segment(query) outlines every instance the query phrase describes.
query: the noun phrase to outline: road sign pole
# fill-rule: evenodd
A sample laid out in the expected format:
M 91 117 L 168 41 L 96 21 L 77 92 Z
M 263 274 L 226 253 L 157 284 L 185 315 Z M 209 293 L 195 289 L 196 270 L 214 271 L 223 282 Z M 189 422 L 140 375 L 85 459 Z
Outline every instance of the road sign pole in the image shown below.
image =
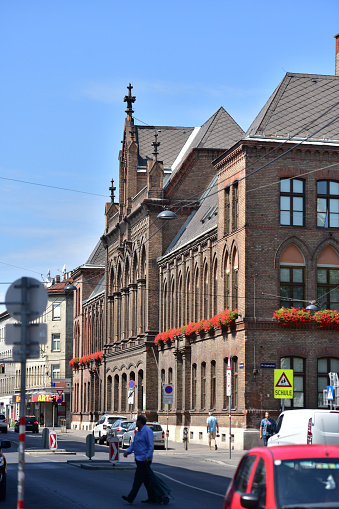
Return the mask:
M 168 420 L 168 410 L 169 404 L 167 404 L 167 422 L 166 437 L 166 450 L 168 450 L 168 439 L 169 435 Z
M 17 503 L 17 509 L 24 509 L 24 495 L 25 473 L 25 398 L 26 376 L 26 352 L 26 346 L 27 342 L 26 339 L 28 324 L 29 307 L 27 303 L 27 278 L 23 277 L 21 280 L 21 340 L 20 344 L 21 356 L 21 377 L 20 400 L 19 434 L 18 465 L 18 480 Z
M 231 458 L 232 437 L 231 432 L 231 360 L 232 356 L 231 355 L 228 357 L 227 370 L 227 394 L 229 397 L 229 458 Z

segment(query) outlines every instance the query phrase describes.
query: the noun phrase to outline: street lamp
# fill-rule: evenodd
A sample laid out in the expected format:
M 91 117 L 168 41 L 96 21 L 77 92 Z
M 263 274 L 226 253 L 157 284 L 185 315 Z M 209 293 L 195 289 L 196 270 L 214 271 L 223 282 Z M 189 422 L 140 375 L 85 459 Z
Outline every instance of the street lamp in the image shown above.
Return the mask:
M 167 209 L 166 209 L 159 213 L 157 217 L 159 219 L 166 220 L 170 220 L 177 219 L 177 215 L 174 212 Z
M 317 307 L 316 301 L 311 301 L 309 305 L 306 308 L 306 310 L 310 311 L 311 315 L 312 314 L 320 309 L 318 305 Z

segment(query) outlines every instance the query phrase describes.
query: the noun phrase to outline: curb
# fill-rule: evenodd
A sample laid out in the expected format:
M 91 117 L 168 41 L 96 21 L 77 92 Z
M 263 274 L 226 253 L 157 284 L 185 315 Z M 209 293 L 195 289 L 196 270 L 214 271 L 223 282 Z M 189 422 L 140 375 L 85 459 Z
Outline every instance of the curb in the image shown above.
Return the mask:
M 133 464 L 116 462 L 116 463 L 111 462 L 108 460 L 80 460 L 76 461 L 72 460 L 67 460 L 67 464 L 81 468 L 88 469 L 107 470 L 105 469 L 112 470 L 135 470 L 136 466 Z

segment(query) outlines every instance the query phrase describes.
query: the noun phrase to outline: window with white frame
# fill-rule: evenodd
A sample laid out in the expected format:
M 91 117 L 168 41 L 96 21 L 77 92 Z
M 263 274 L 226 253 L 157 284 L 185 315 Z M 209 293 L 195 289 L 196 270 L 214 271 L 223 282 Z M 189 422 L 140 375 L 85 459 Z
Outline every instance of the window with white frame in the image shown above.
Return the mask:
M 53 303 L 52 310 L 52 320 L 60 320 L 61 316 L 60 309 L 60 303 Z
M 52 375 L 52 379 L 59 379 L 60 377 L 60 364 L 56 364 L 51 366 Z
M 281 179 L 280 184 L 280 225 L 303 226 L 305 222 L 304 213 L 305 208 L 304 203 L 305 198 L 304 195 L 304 181 L 300 179 L 291 179 Z
M 52 351 L 60 351 L 60 333 L 53 333 L 52 336 Z

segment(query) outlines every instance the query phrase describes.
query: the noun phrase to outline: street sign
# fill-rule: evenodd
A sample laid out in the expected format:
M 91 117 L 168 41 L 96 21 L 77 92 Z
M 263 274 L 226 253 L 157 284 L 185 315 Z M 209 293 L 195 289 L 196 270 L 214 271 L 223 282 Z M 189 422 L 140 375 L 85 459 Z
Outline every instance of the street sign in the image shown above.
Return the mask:
M 264 362 L 263 361 L 260 365 L 260 368 L 266 368 L 275 369 L 276 367 L 276 363 Z
M 173 404 L 173 384 L 164 384 L 164 404 Z
M 227 388 L 226 394 L 227 396 L 231 396 L 231 359 L 229 355 L 227 365 L 227 384 L 226 388 Z
M 116 437 L 112 437 L 109 441 L 109 460 L 110 462 L 114 462 L 119 461 L 119 439 Z
M 48 299 L 47 291 L 41 282 L 33 278 L 23 277 L 11 284 L 6 293 L 5 299 L 7 311 L 12 317 L 18 321 L 22 318 L 23 307 L 25 307 L 25 313 L 28 321 L 32 321 L 42 315 L 46 308 Z M 23 302 L 23 295 L 26 294 L 26 302 Z
M 130 380 L 128 384 L 128 386 L 130 389 L 134 389 L 135 387 L 135 382 L 134 380 Z
M 129 389 L 128 392 L 128 404 L 129 404 L 133 405 L 134 401 L 134 389 Z
M 50 431 L 49 436 L 49 449 L 52 450 L 56 450 L 57 448 L 57 435 L 55 431 Z
M 274 369 L 274 398 L 285 399 L 293 399 L 293 370 L 289 369 Z
M 331 385 L 329 386 L 327 386 L 327 400 L 329 401 L 333 401 L 334 397 L 333 396 L 333 386 Z

